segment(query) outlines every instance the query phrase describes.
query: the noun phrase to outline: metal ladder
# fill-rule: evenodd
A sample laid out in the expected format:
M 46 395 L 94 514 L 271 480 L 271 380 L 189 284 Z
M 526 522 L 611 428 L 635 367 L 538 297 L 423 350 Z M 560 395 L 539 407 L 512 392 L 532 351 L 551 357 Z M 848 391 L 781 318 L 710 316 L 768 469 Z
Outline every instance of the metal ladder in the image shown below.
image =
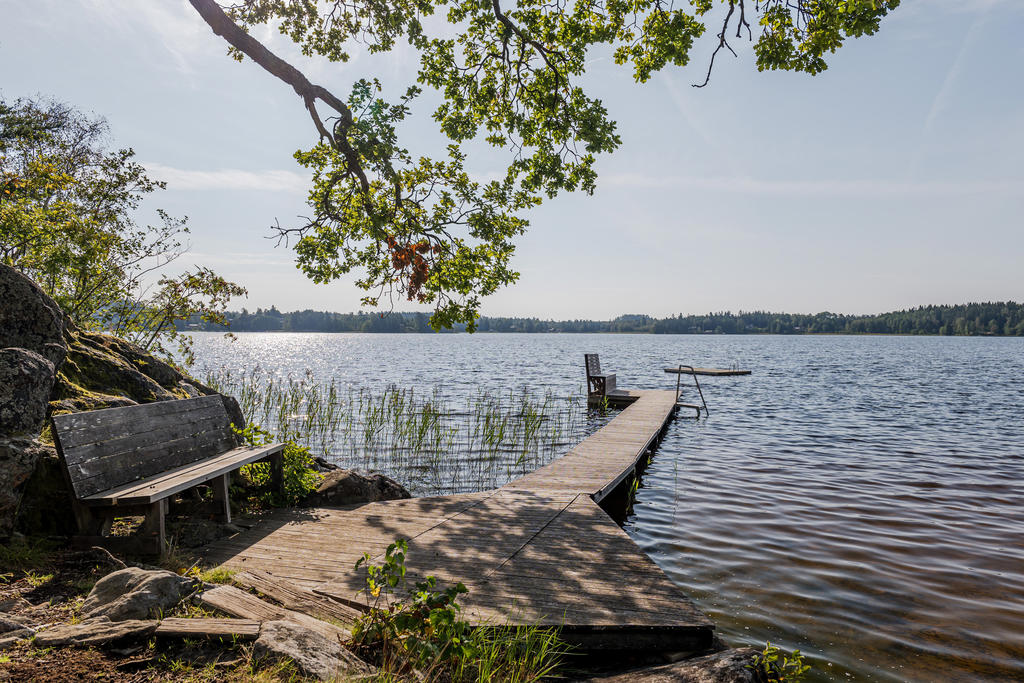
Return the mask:
M 694 404 L 683 403 L 679 401 L 681 386 L 681 380 L 683 368 L 688 368 L 701 398 L 705 415 L 710 415 L 697 376 L 694 366 L 681 364 L 678 366 L 676 394 L 676 406 L 695 409 L 696 413 L 695 417 L 699 418 L 701 410 L 701 406 Z

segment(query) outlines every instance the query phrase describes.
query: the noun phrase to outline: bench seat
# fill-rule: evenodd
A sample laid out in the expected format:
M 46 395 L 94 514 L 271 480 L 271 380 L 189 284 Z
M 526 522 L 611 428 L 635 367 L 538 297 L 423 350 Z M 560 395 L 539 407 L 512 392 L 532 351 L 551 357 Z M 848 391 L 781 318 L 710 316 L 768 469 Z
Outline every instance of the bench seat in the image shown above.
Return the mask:
M 140 505 L 149 504 L 211 480 L 249 464 L 264 459 L 281 451 L 285 444 L 279 443 L 256 447 L 241 447 L 204 460 L 180 466 L 152 476 L 82 498 L 81 502 L 87 505 L 108 506 Z
M 257 461 L 269 461 L 271 485 L 283 493 L 283 443 L 241 448 L 220 394 L 60 415 L 52 417 L 54 441 L 69 485 L 75 495 L 72 504 L 79 532 L 73 543 L 84 546 L 117 544 L 146 546 L 159 553 L 166 551 L 165 516 L 175 495 L 199 485 L 208 485 L 212 492 L 212 501 L 196 501 L 188 506 L 189 514 L 199 514 L 202 507 L 224 522 L 232 521 L 229 492 L 231 472 Z M 114 519 L 139 513 L 146 516 L 137 538 L 108 536 Z

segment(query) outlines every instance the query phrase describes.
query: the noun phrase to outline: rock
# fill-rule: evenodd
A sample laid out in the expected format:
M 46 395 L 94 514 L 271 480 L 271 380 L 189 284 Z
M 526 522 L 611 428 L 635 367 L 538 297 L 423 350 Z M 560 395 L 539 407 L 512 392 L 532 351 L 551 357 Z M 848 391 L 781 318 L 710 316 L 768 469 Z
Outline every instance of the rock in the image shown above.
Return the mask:
M 7 537 L 13 532 L 19 516 L 19 512 L 25 492 L 28 488 L 25 484 L 35 473 L 39 461 L 48 456 L 57 457 L 54 449 L 35 440 L 34 439 L 0 439 L 0 537 Z M 63 504 L 67 507 L 66 499 Z
M 35 352 L 48 360 L 58 370 L 66 357 L 67 346 L 64 338 L 65 318 L 57 304 L 27 277 L 9 266 L 0 264 L 0 348 L 19 347 Z
M 151 620 L 135 620 L 113 621 L 106 617 L 94 617 L 75 624 L 63 624 L 36 633 L 33 643 L 36 647 L 78 646 L 83 647 L 97 646 L 112 642 L 130 639 L 144 639 L 154 634 L 159 622 Z
M 754 656 L 758 654 L 758 650 L 751 648 L 728 649 L 711 655 L 681 661 L 672 664 L 637 670 L 621 674 L 588 679 L 605 683 L 757 683 L 758 680 L 753 669 L 747 668 L 753 661 Z
M 8 632 L 0 636 L 0 651 L 5 650 L 24 642 L 28 639 L 35 635 L 35 631 L 31 629 L 23 628 Z
M 110 335 L 90 332 L 84 332 L 79 335 L 90 342 L 94 347 L 98 346 L 103 348 L 109 354 L 119 356 L 130 363 L 138 371 L 167 389 L 174 389 L 183 379 L 183 375 L 171 365 L 153 356 L 134 344 Z
M 51 446 L 35 442 L 40 452 L 31 476 L 23 486 L 20 505 L 17 509 L 15 528 L 22 533 L 32 536 L 67 536 L 76 533 L 77 529 L 70 501 L 72 494 L 64 472 L 64 467 L 55 449 Z M 6 492 L 10 490 L 6 487 L 4 473 L 0 470 L 0 499 L 4 498 Z M 0 454 L 4 450 L 0 445 Z
M 145 570 L 134 566 L 108 574 L 97 582 L 81 607 L 81 613 L 88 618 L 103 616 L 115 621 L 158 617 L 175 606 L 198 586 L 197 581 L 165 570 Z
M 7 635 L 13 632 L 24 630 L 32 630 L 28 622 L 22 618 L 18 617 L 14 615 L 0 614 L 0 635 Z
M 336 642 L 330 640 L 321 634 L 289 621 L 269 621 L 263 623 L 259 637 L 255 642 L 253 652 L 256 657 L 287 658 L 294 662 L 302 674 L 321 680 L 334 680 L 344 676 L 350 676 L 371 673 L 371 669 L 367 664 Z
M 224 523 L 216 520 L 208 519 L 186 513 L 186 516 L 169 524 L 168 531 L 176 540 L 178 547 L 183 548 L 197 548 L 242 532 L 245 529 L 230 523 Z M 173 513 L 175 508 L 171 507 Z M 187 505 L 182 507 L 187 509 Z
M 24 348 L 2 348 L 0 352 L 0 438 L 24 435 L 32 437 L 38 436 L 42 428 L 55 378 L 54 364 L 39 354 Z
M 129 361 L 114 353 L 95 338 L 103 336 L 80 333 L 72 337 L 68 351 L 68 355 L 61 373 L 66 380 L 79 387 L 108 394 L 125 396 L 138 403 L 173 399 L 177 397 L 154 380 L 141 372 Z
M 321 456 L 315 456 L 313 459 L 313 467 L 320 473 L 325 473 L 338 470 L 340 469 L 338 465 L 332 463 Z
M 325 506 L 339 506 L 386 500 L 411 498 L 410 493 L 400 484 L 380 473 L 373 473 L 366 475 L 350 470 L 337 469 L 327 473 L 317 490 L 306 497 L 301 504 L 308 507 Z

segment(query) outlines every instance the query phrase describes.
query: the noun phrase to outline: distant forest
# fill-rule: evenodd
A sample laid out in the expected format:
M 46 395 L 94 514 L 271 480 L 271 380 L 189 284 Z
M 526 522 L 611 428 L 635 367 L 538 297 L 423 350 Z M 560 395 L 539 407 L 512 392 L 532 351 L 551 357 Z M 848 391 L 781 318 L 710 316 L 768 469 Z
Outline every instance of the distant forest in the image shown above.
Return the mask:
M 726 312 L 703 315 L 681 315 L 660 319 L 644 315 L 623 315 L 609 321 L 571 320 L 558 321 L 533 318 L 481 317 L 478 327 L 479 332 L 513 332 L 701 334 L 884 334 L 1024 336 L 1024 305 L 1013 302 L 997 302 L 947 306 L 929 306 L 869 316 L 844 315 L 824 312 L 811 315 L 761 312 Z M 284 313 L 273 308 L 227 313 L 232 331 L 339 332 L 430 332 L 427 314 L 397 312 L 384 315 L 369 313 L 335 313 L 307 310 Z M 182 330 L 219 330 L 223 328 L 196 320 L 179 324 Z M 452 332 L 465 331 L 462 325 Z

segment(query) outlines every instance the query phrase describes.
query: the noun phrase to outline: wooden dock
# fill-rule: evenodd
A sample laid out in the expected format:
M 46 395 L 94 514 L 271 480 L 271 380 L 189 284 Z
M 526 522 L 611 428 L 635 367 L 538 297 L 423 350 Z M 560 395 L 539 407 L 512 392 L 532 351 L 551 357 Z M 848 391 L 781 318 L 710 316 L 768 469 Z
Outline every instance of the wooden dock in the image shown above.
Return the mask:
M 751 375 L 751 370 L 733 369 L 707 368 L 691 368 L 687 366 L 680 367 L 670 367 L 664 368 L 664 373 L 710 376 L 732 376 Z
M 714 626 L 597 504 L 629 476 L 656 443 L 675 409 L 675 391 L 632 392 L 635 401 L 611 422 L 556 461 L 497 490 L 471 494 L 378 502 L 344 509 L 274 510 L 250 530 L 205 548 L 206 562 L 232 569 L 261 571 L 352 606 L 364 605 L 365 573 L 353 567 L 365 551 L 379 564 L 388 545 L 400 537 L 410 542 L 406 563 L 410 581 L 432 574 L 441 585 L 462 581 L 470 591 L 460 599 L 466 617 L 473 623 L 561 625 L 563 638 L 584 648 L 649 649 L 699 651 L 711 646 Z

